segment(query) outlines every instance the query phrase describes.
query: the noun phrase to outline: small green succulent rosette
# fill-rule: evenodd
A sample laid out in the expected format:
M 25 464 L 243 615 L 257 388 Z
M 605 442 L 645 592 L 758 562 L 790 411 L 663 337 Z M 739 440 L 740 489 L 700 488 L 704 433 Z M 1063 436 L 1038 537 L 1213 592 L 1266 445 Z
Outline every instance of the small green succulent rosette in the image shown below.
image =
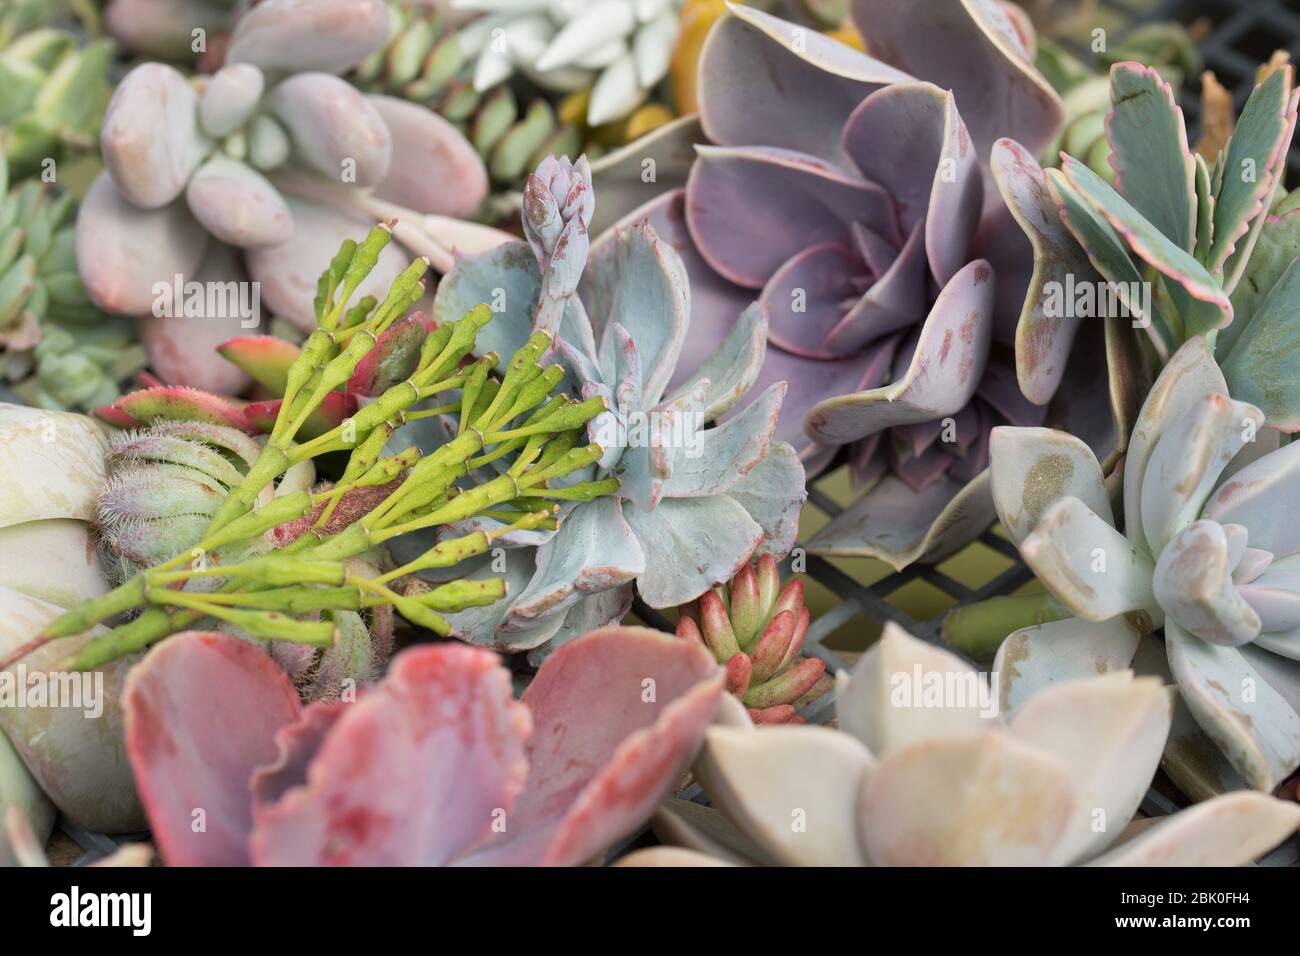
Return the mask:
M 562 642 L 626 613 L 635 592 L 651 607 L 682 605 L 736 574 L 754 555 L 770 552 L 782 557 L 793 546 L 805 492 L 803 468 L 790 445 L 772 439 L 786 386 L 777 382 L 741 408 L 761 366 L 766 344 L 766 315 L 757 305 L 745 310 L 714 354 L 699 367 L 677 367 L 692 315 L 692 295 L 680 256 L 645 223 L 607 234 L 589 248 L 586 229 L 595 205 L 586 161 L 546 160 L 524 189 L 526 239 L 460 261 L 440 284 L 434 306 L 435 319 L 453 315 L 467 302 L 487 302 L 499 310 L 479 340 L 479 348 L 506 356 L 534 330 L 558 332 L 556 356 L 567 367 L 566 388 L 585 399 L 601 398 L 608 409 L 588 426 L 590 440 L 605 449 L 595 466 L 571 478 L 576 482 L 618 479 L 617 491 L 597 500 L 564 502 L 559 531 L 504 535 L 511 592 L 507 600 L 453 619 L 458 637 L 498 649 L 545 653 Z
M 1195 337 L 1180 348 L 1158 378 L 1140 414 L 1124 465 L 1122 524 L 1117 520 L 1096 460 L 1078 438 L 1053 430 L 1004 428 L 993 432 L 993 494 L 1003 523 L 1038 579 L 1074 617 L 1016 631 L 999 648 L 995 670 L 1000 676 L 1003 704 L 1009 711 L 1046 684 L 1089 673 L 1130 667 L 1171 674 L 1179 689 L 1179 717 L 1166 754 L 1166 769 L 1197 798 L 1243 785 L 1268 792 L 1300 765 L 1300 616 L 1300 526 L 1293 504 L 1300 489 L 1300 444 L 1282 442 L 1259 407 L 1235 399 L 1204 338 Z M 1157 631 L 1163 626 L 1163 654 Z

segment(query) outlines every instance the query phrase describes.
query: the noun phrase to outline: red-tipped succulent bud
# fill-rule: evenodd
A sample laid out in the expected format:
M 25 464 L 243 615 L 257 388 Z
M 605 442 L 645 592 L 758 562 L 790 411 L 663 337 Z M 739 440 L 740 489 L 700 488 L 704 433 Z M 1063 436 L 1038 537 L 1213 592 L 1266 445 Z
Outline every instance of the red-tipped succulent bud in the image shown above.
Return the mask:
M 782 588 L 775 559 L 765 554 L 757 563 L 744 566 L 730 582 L 706 592 L 699 599 L 680 608 L 677 636 L 701 641 L 727 670 L 726 689 L 743 702 L 756 724 L 801 722 L 792 704 L 812 688 L 825 670 L 823 660 L 799 657 L 810 617 L 803 601 L 803 582 L 793 579 Z

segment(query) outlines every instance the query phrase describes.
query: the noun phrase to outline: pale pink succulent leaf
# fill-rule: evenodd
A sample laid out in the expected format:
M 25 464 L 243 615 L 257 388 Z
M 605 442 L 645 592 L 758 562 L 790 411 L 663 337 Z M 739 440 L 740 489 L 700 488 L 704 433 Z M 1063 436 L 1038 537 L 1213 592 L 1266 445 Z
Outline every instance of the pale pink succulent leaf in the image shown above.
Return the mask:
M 260 865 L 443 865 L 489 836 L 502 818 L 507 822 L 530 768 L 524 749 L 532 728 L 528 708 L 511 700 L 510 676 L 494 654 L 457 645 L 412 647 L 395 657 L 386 679 L 342 711 L 307 766 L 305 782 L 256 807 L 250 855 Z
M 1197 208 L 1195 164 L 1188 145 L 1185 125 L 1171 88 L 1156 69 L 1132 62 L 1114 64 L 1110 72 L 1111 112 L 1107 118 L 1106 129 L 1112 151 L 1109 162 L 1116 175 L 1111 185 L 1141 214 L 1176 245 L 1189 253 L 1195 248 Z
M 198 118 L 203 131 L 211 137 L 223 138 L 244 127 L 251 119 L 265 89 L 265 77 L 259 69 L 251 64 L 233 62 L 214 73 L 198 101 Z
M 1089 622 L 1073 617 L 1023 628 L 1012 633 L 1000 645 L 992 669 L 997 678 L 1001 712 L 1009 716 L 1036 693 L 1059 682 L 1094 676 L 1128 668 L 1133 661 L 1142 633 L 1138 625 L 1127 616 L 1118 616 L 1101 622 Z
M 226 57 L 227 63 L 251 63 L 265 70 L 284 74 L 314 71 L 342 74 L 384 46 L 389 36 L 388 10 L 382 0 L 265 0 L 250 7 L 237 20 Z
M 1032 533 L 1022 540 L 1020 547 L 1022 557 L 1054 597 L 1085 621 L 1103 621 L 1120 614 L 1153 609 L 1156 604 L 1151 588 L 1153 562 L 1120 533 L 1077 498 L 1065 496 L 1046 509 Z
M 250 166 L 217 154 L 206 161 L 195 171 L 186 188 L 186 201 L 195 217 L 216 239 L 234 246 L 245 248 L 273 245 L 287 241 L 294 234 L 294 221 L 285 200 L 267 179 Z
M 1261 628 L 1268 632 L 1290 632 L 1300 629 L 1300 572 L 1294 569 L 1273 570 L 1239 586 L 1237 591 L 1243 599 L 1259 617 Z
M 829 399 L 814 407 L 805 421 L 805 428 L 814 440 L 829 444 L 844 444 L 895 426 L 910 424 L 957 413 L 972 398 L 983 374 L 991 342 L 994 282 L 989 264 L 976 260 L 958 272 L 940 294 L 923 327 L 905 374 L 889 385 Z
M 1065 228 L 1041 167 L 1029 151 L 1011 139 L 1000 139 L 994 145 L 990 161 L 992 174 L 1013 218 L 1028 237 L 1033 250 L 1034 265 L 1015 332 L 1016 369 L 1020 387 L 1030 400 L 1043 404 L 1052 398 L 1065 375 L 1081 316 L 1062 300 L 1055 309 L 1049 296 L 1065 289 L 1072 276 L 1075 284 L 1097 283 L 1100 279 L 1072 234 Z
M 1110 525 L 1115 523 L 1101 467 L 1091 449 L 1082 440 L 1064 432 L 1042 428 L 1016 428 L 1003 426 L 992 429 L 990 438 L 992 491 L 999 518 L 1013 541 L 1017 544 L 1034 529 L 1046 508 L 1062 497 L 1071 496 L 1078 498 Z
M 255 644 L 217 633 L 187 632 L 159 644 L 129 674 L 123 696 L 128 754 L 156 843 L 168 865 L 248 865 L 253 799 L 249 784 L 252 771 L 276 758 L 275 732 L 299 718 L 299 696 L 277 664 Z
M 432 110 L 408 101 L 391 97 L 372 95 L 366 98 L 383 119 L 392 137 L 393 159 L 387 175 L 377 188 L 374 195 L 418 212 L 462 218 L 475 212 L 487 196 L 489 187 L 487 170 L 476 150 L 456 127 Z
M 737 4 L 713 27 L 703 49 L 699 67 L 700 119 L 709 140 L 724 146 L 760 145 L 798 149 L 830 161 L 840 157 L 839 132 L 848 117 L 866 95 L 885 85 L 912 80 L 911 76 L 807 27 L 802 27 L 755 9 Z
M 343 181 L 362 187 L 376 186 L 385 181 L 390 169 L 394 145 L 393 137 L 384 119 L 368 98 L 343 79 L 323 73 L 296 73 L 276 85 L 265 99 L 265 109 L 283 124 L 293 145 L 293 157 L 313 170 L 336 182 Z
M 1217 743 L 1248 787 L 1268 792 L 1300 765 L 1300 717 L 1292 706 L 1256 671 L 1237 648 L 1213 644 L 1189 634 L 1173 620 L 1165 620 L 1165 644 L 1170 667 L 1183 700 L 1202 729 Z M 1246 686 L 1254 690 L 1248 702 L 1242 692 Z

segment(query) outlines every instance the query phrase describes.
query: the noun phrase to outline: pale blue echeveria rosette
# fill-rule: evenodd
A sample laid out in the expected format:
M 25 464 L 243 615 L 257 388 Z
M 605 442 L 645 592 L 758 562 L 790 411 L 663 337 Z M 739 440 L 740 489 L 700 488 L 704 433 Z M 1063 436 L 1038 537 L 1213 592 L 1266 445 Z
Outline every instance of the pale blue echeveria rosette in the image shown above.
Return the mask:
M 559 531 L 507 534 L 508 599 L 456 617 L 457 635 L 474 642 L 514 652 L 552 646 L 625 614 L 635 589 L 649 606 L 669 608 L 693 599 L 736 573 L 756 553 L 786 554 L 793 545 L 805 494 L 803 468 L 792 446 L 773 438 L 787 386 L 775 382 L 737 411 L 762 368 L 767 326 L 762 306 L 745 308 L 713 355 L 686 380 L 679 373 L 679 358 L 690 339 L 693 293 L 680 256 L 646 223 L 609 232 L 588 247 L 587 230 L 594 209 L 587 161 L 546 160 L 526 184 L 524 211 L 526 240 L 462 259 L 440 284 L 434 306 L 435 319 L 458 313 L 465 303 L 491 303 L 498 313 L 479 342 L 480 349 L 507 356 L 536 329 L 557 335 L 553 357 L 565 367 L 570 391 L 584 399 L 603 398 L 609 410 L 589 425 L 590 438 L 607 449 L 595 467 L 575 480 L 617 478 L 618 491 L 598 500 L 563 502 Z M 733 411 L 721 425 L 703 426 Z
M 950 553 L 986 527 L 994 515 L 987 488 L 988 432 L 998 424 L 1038 425 L 1048 420 L 1082 430 L 1108 461 L 1122 445 L 1128 389 L 1098 387 L 1121 344 L 1098 320 L 1080 345 L 1064 389 L 1059 376 L 1027 397 L 1014 353 L 1016 328 L 1033 262 L 1032 250 L 1003 205 L 988 162 L 994 140 L 1011 135 L 1039 150 L 1054 137 L 1062 116 L 1059 99 L 1031 63 L 1032 36 L 998 4 L 973 0 L 939 4 L 857 0 L 853 16 L 872 56 L 758 10 L 737 5 L 712 28 L 701 57 L 701 116 L 683 119 L 597 165 L 596 185 L 611 201 L 597 223 L 648 221 L 683 257 L 696 295 L 691 336 L 678 367 L 682 378 L 718 348 L 744 304 L 756 297 L 769 312 L 768 350 L 756 386 L 782 380 L 791 383 L 775 435 L 793 446 L 814 476 L 845 448 L 862 498 L 808 543 L 815 552 L 879 557 L 897 566 Z

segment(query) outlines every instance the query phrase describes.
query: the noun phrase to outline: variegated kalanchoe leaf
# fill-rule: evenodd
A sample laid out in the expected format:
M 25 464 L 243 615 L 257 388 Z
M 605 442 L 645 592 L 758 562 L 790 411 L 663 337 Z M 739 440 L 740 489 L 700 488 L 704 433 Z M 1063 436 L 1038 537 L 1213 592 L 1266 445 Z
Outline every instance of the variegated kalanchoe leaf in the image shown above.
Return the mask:
M 709 729 L 693 770 L 712 806 L 672 799 L 662 806 L 653 823 L 660 840 L 680 849 L 641 850 L 629 864 L 657 865 L 762 864 L 816 866 L 1242 865 L 1251 862 L 1294 833 L 1300 821 L 1300 806 L 1250 791 L 1227 794 L 1168 817 L 1134 835 L 1127 830 L 1157 769 L 1171 726 L 1171 699 L 1159 680 L 1126 672 L 1083 675 L 1040 690 L 1012 713 L 1001 710 L 996 686 L 959 657 L 912 637 L 892 623 L 849 675 L 841 671 L 837 696 L 838 730 L 820 726 L 754 727 L 740 708 L 723 708 L 724 717 Z
M 681 253 L 695 292 L 694 322 L 676 383 L 720 346 L 745 304 L 756 295 L 769 314 L 769 345 L 756 385 L 790 382 L 775 436 L 793 446 L 812 475 L 845 450 L 862 498 L 809 541 L 810 551 L 878 557 L 897 566 L 948 555 L 992 522 L 993 511 L 987 488 L 988 432 L 997 424 L 1037 425 L 1069 414 L 1107 460 L 1123 445 L 1126 413 L 1119 337 L 1092 323 L 1060 402 L 1051 407 L 1067 363 L 1060 361 L 1051 388 L 1022 394 L 1010 348 L 1035 257 L 995 195 L 989 153 L 998 136 L 1015 136 L 1037 151 L 1051 142 L 1063 117 L 1059 99 L 1031 62 L 1029 28 L 997 3 L 969 0 L 946 3 L 860 0 L 850 5 L 869 54 L 760 10 L 736 4 L 712 26 L 699 65 L 700 120 L 681 119 L 597 163 L 595 181 L 614 201 L 597 215 L 598 228 L 648 222 Z M 1112 390 L 1094 387 L 1113 368 Z
M 1281 444 L 1258 407 L 1235 399 L 1204 338 L 1194 337 L 1176 352 L 1151 389 L 1136 425 L 1124 466 L 1122 531 L 1116 521 L 1099 466 L 1089 449 L 1072 435 L 1046 429 L 1001 428 L 993 432 L 992 471 L 994 497 L 1002 522 L 1043 584 L 1075 617 L 1016 631 L 1000 647 L 996 665 L 1004 706 L 1014 708 L 1044 685 L 1137 664 L 1145 671 L 1171 673 L 1180 691 L 1181 730 L 1171 738 L 1165 768 L 1191 794 L 1220 791 L 1238 782 L 1268 792 L 1300 765 L 1300 666 L 1300 564 L 1300 522 L 1293 504 L 1300 491 L 1300 443 Z M 1159 646 L 1162 625 L 1164 654 L 1144 653 L 1142 644 Z
M 1042 171 L 1021 145 L 1005 140 L 995 147 L 994 164 L 1004 196 L 1038 253 L 1033 282 L 1025 299 L 1016 342 L 1017 360 L 1025 393 L 1035 399 L 1058 377 L 1082 317 L 1075 305 L 1049 294 L 1052 287 L 1084 290 L 1103 286 L 1115 296 L 1114 311 L 1141 330 L 1141 342 L 1156 364 L 1164 364 L 1187 338 L 1203 334 L 1213 345 L 1234 396 L 1258 405 L 1270 426 L 1290 431 L 1300 427 L 1300 387 L 1287 369 L 1295 289 L 1286 271 L 1297 253 L 1296 223 L 1287 217 L 1296 204 L 1280 190 L 1300 96 L 1293 88 L 1291 66 L 1276 68 L 1252 93 L 1224 150 L 1212 165 L 1192 153 L 1171 86 L 1156 69 L 1129 62 L 1115 64 L 1110 75 L 1110 112 L 1105 123 L 1113 185 L 1079 159 L 1062 153 L 1061 168 Z
M 459 635 L 476 643 L 512 651 L 548 648 L 626 613 L 635 589 L 651 607 L 672 607 L 689 601 L 736 574 L 755 553 L 783 556 L 793 546 L 805 490 L 804 471 L 791 445 L 773 439 L 787 384 L 773 383 L 748 405 L 739 407 L 762 367 L 767 331 L 766 311 L 759 303 L 747 308 L 707 362 L 679 362 L 697 303 L 680 255 L 646 222 L 611 231 L 589 246 L 587 230 L 595 203 L 587 162 L 549 158 L 526 183 L 523 240 L 460 260 L 439 285 L 434 307 L 435 319 L 454 314 L 468 302 L 488 302 L 498 313 L 478 341 L 482 351 L 509 356 L 535 330 L 554 332 L 569 391 L 606 408 L 588 426 L 590 440 L 605 450 L 597 465 L 573 476 L 576 483 L 617 479 L 620 486 L 607 498 L 565 501 L 558 532 L 509 533 L 502 542 L 521 546 L 503 556 L 512 585 L 508 599 L 454 619 Z
M 424 256 L 439 272 L 451 267 L 453 246 L 465 252 L 486 248 L 508 237 L 502 232 L 458 221 L 476 209 L 487 194 L 487 172 L 473 147 L 451 124 L 426 108 L 396 98 L 364 94 L 338 76 L 386 43 L 388 23 L 383 0 L 267 0 L 245 10 L 234 25 L 223 65 L 210 76 L 189 79 L 163 63 L 140 64 L 123 78 L 107 110 L 100 140 L 106 171 L 92 184 L 77 221 L 77 260 L 91 300 L 108 312 L 141 318 L 140 329 L 155 372 L 168 383 L 233 394 L 248 385 L 248 377 L 216 356 L 215 347 L 276 313 L 309 332 L 315 321 L 312 299 L 319 268 L 361 224 L 394 220 L 397 243 L 386 250 L 361 293 L 382 294 L 412 256 Z

